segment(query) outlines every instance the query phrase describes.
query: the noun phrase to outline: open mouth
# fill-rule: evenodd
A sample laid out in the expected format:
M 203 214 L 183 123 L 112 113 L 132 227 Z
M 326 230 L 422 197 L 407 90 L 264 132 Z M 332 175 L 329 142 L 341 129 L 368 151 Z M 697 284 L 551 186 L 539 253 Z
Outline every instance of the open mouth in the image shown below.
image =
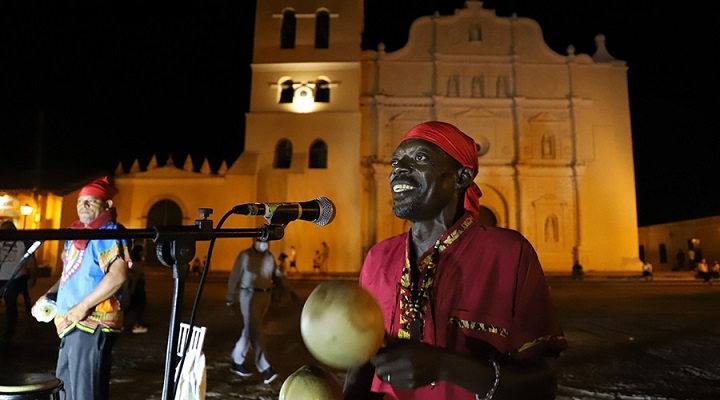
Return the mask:
M 400 184 L 396 184 L 392 185 L 392 189 L 393 193 L 401 193 L 413 190 L 415 189 L 415 187 L 409 184 L 403 183 L 398 183 Z

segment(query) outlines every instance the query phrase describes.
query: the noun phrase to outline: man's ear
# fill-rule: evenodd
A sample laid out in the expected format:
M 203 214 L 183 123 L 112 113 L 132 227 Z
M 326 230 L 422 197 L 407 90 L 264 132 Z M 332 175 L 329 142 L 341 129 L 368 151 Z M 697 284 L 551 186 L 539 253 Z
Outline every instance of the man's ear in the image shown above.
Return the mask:
M 459 189 L 464 189 L 470 186 L 473 181 L 473 172 L 471 168 L 467 167 L 461 167 L 457 170 L 458 176 L 456 183 L 456 187 Z
M 106 200 L 106 209 L 109 209 L 113 207 L 113 201 L 111 199 L 107 199 L 109 200 Z

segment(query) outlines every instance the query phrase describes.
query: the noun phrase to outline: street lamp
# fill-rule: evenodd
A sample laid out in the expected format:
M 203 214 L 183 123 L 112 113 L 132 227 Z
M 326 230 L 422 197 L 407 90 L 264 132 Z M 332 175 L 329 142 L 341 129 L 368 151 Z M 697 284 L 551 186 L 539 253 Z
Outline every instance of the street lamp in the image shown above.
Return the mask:
M 26 203 L 26 204 L 20 207 L 21 214 L 22 214 L 24 218 L 23 221 L 23 229 L 26 229 L 26 222 L 27 216 L 33 212 L 33 207 Z

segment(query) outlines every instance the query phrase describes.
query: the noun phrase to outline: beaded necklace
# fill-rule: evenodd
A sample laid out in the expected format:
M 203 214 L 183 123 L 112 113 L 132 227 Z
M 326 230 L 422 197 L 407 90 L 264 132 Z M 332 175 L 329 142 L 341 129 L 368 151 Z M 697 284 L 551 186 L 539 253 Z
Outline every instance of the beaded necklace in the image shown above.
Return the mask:
M 441 237 L 434 245 L 432 251 L 420 261 L 417 270 L 417 279 L 413 279 L 412 269 L 410 260 L 409 243 L 406 249 L 405 263 L 399 284 L 401 292 L 400 299 L 400 326 L 398 332 L 398 338 L 411 339 L 422 341 L 425 321 L 425 315 L 427 311 L 435 274 L 439 260 L 440 254 L 460 236 L 474 220 L 469 213 L 460 226 L 445 237 Z

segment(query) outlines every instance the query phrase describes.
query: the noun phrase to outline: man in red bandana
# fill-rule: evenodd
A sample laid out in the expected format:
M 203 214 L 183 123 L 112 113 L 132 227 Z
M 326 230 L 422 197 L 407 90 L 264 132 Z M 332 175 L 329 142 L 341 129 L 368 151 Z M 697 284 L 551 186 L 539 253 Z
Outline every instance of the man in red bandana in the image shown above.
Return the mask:
M 496 399 L 554 399 L 557 391 L 556 360 L 567 344 L 553 307 L 542 269 L 532 245 L 517 231 L 480 224 L 478 220 L 480 190 L 473 181 L 478 171 L 477 149 L 473 140 L 451 124 L 431 121 L 417 125 L 406 134 L 393 154 L 389 179 L 395 216 L 413 222 L 410 231 L 380 242 L 369 251 L 360 274 L 360 285 L 374 295 L 383 311 L 387 338 L 383 347 L 367 364 L 351 368 L 345 378 L 344 399 L 436 399 L 459 400 Z
M 57 313 L 54 320 L 58 334 L 61 338 L 56 371 L 56 376 L 64 382 L 65 400 L 104 400 L 109 398 L 109 389 L 112 348 L 123 325 L 123 315 L 120 306 L 120 290 L 128 276 L 130 257 L 127 240 L 118 239 L 67 240 L 62 254 L 63 272 L 60 279 L 34 306 L 38 307 L 49 298 L 56 298 Z M 116 212 L 111 198 L 118 192 L 106 178 L 100 178 L 83 187 L 79 192 L 77 206 L 78 220 L 71 224 L 70 229 L 114 230 L 123 228 L 116 221 Z

